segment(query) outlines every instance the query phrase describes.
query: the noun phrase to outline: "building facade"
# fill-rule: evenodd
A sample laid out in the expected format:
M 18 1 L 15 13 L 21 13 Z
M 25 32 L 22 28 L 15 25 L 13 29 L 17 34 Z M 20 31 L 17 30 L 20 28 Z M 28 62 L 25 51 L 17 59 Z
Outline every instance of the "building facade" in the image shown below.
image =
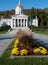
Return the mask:
M 20 5 L 20 0 L 19 1 L 19 2 L 15 9 L 15 15 L 12 15 L 10 19 L 4 19 L 2 16 L 0 22 L 0 27 L 6 25 L 11 26 L 11 28 L 22 27 L 28 27 L 29 23 L 28 25 L 28 16 L 26 15 L 24 15 L 23 10 L 23 8 L 21 4 Z M 32 25 L 37 26 L 38 26 L 38 21 L 37 16 L 36 18 L 32 20 Z
M 12 27 L 10 28 L 22 27 L 28 27 L 28 16 L 26 15 L 24 15 L 23 10 L 23 8 L 20 3 L 20 0 L 19 1 L 19 2 L 15 10 L 15 15 L 12 15 L 10 19 L 5 19 L 2 17 L 0 22 L 0 26 L 6 25 L 10 25 Z
M 38 20 L 37 15 L 32 21 L 32 25 L 38 27 Z

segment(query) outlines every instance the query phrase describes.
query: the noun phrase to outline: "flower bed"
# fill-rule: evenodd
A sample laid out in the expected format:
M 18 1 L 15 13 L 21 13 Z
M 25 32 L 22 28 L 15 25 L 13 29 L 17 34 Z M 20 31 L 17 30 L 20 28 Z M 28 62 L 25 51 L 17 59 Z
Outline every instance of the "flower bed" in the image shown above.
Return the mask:
M 12 55 L 16 56 L 20 56 L 33 55 L 47 55 L 48 54 L 48 50 L 45 48 L 39 45 L 35 42 L 33 40 L 31 37 L 22 31 L 19 31 L 17 34 L 16 38 L 15 39 L 14 47 L 11 52 Z

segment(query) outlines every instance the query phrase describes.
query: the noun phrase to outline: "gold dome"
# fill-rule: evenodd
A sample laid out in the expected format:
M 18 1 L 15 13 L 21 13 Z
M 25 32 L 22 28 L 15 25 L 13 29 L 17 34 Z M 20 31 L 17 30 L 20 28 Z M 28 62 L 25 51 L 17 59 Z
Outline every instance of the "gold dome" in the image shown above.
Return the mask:
M 16 7 L 22 8 L 24 8 L 20 5 L 19 5 Z
M 23 8 L 20 3 L 20 0 L 19 0 L 19 4 L 17 6 L 15 10 L 15 14 L 17 15 L 18 14 L 23 14 Z

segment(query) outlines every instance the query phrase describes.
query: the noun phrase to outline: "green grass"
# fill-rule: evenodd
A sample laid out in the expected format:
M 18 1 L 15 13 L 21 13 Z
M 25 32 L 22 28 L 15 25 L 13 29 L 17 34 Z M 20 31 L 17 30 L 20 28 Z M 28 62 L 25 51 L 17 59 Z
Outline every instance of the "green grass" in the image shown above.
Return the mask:
M 3 34 L 7 32 L 8 31 L 0 31 L 0 34 Z
M 37 27 L 29 26 L 30 29 L 34 32 L 38 34 L 41 34 L 48 35 L 48 27 Z
M 48 30 L 41 31 L 40 29 L 39 31 L 37 30 L 32 31 L 38 34 L 41 34 L 48 35 Z
M 32 57 L 28 58 L 19 58 L 11 59 L 10 57 L 11 51 L 13 47 L 14 43 L 14 41 L 13 41 L 6 50 L 2 56 L 1 58 L 0 56 L 0 65 L 48 65 L 48 58 L 30 58 Z
M 31 29 L 32 31 L 38 34 L 41 34 L 48 35 L 48 29 L 43 29 L 45 30 L 41 29 Z

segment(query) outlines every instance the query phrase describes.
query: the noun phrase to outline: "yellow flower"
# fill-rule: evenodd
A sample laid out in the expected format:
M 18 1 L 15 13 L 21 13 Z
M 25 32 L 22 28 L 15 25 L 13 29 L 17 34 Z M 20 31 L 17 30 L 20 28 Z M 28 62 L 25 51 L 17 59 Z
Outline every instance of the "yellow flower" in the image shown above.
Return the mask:
M 40 51 L 41 49 L 40 53 L 44 55 L 47 54 L 47 49 L 43 47 L 39 47 Z
M 12 52 L 10 53 L 13 55 L 19 55 L 19 53 L 18 48 L 13 48 Z
M 15 42 L 14 48 L 17 47 L 17 46 L 19 42 L 19 40 L 17 38 Z
M 15 43 L 14 48 L 16 48 L 18 44 L 16 44 Z
M 41 50 L 40 53 L 44 55 L 47 54 L 47 51 L 43 50 Z
M 20 51 L 20 55 L 27 55 L 28 54 L 28 50 L 24 49 Z
M 39 54 L 40 53 L 40 49 L 38 48 L 37 48 L 32 51 L 36 54 Z
M 16 39 L 15 44 L 19 43 L 19 39 Z
M 46 48 L 42 47 L 40 47 L 36 49 L 35 48 L 33 52 L 37 54 L 43 54 L 44 55 L 48 53 Z
M 43 47 L 39 47 L 39 49 L 47 51 L 47 49 Z

